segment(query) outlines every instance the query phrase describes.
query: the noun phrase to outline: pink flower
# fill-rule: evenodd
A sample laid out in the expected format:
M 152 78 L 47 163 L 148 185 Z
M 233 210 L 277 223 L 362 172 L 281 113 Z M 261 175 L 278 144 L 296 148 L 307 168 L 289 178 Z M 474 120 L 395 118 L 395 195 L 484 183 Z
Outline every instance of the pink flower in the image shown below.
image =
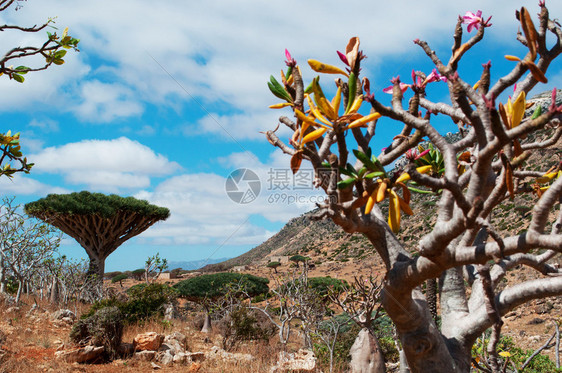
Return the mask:
M 403 95 L 410 86 L 409 84 L 401 83 L 400 84 L 400 88 L 402 92 Z M 383 89 L 384 94 L 385 93 L 392 94 L 393 92 L 393 87 L 395 86 L 390 86 L 388 87 Z
M 473 28 L 479 29 L 482 21 L 481 14 L 482 16 L 482 11 L 478 10 L 476 14 L 473 13 L 469 11 L 463 16 L 463 23 L 468 24 L 467 31 L 471 32 Z
M 347 57 L 346 55 L 339 51 L 337 51 L 337 53 L 341 61 L 348 66 L 349 66 L 349 61 L 348 63 Z
M 415 160 L 418 155 L 418 153 L 417 149 L 413 148 L 412 148 L 407 151 L 406 150 L 405 156 L 407 159 L 412 161 Z
M 297 64 L 295 59 L 293 59 L 290 53 L 286 48 L 285 50 L 285 54 L 286 60 L 285 62 L 287 66 L 292 66 L 293 68 Z
M 426 78 L 422 84 L 423 85 L 425 85 L 432 82 L 438 81 L 442 81 L 446 82 L 447 80 L 447 78 L 439 74 L 436 69 L 433 69 L 432 71 Z
M 423 157 L 430 152 L 430 149 L 427 149 L 425 150 L 416 156 L 415 160 L 417 160 Z

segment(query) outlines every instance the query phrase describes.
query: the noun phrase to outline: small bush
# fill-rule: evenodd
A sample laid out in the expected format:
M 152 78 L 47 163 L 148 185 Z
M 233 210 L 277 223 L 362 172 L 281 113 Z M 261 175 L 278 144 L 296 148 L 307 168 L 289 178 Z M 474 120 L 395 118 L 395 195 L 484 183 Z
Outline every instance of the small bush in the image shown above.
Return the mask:
M 225 350 L 231 350 L 237 346 L 240 342 L 249 340 L 260 341 L 267 341 L 275 334 L 276 328 L 266 316 L 254 310 L 250 310 L 246 307 L 239 307 L 227 315 L 218 325 L 218 329 L 223 336 L 222 345 Z
M 334 346 L 334 351 L 333 362 L 335 371 L 347 371 L 346 369 L 351 359 L 349 354 L 352 346 L 361 328 L 357 324 L 353 323 L 348 327 L 342 328 Z M 318 359 L 320 365 L 324 368 L 329 368 L 329 352 L 327 346 L 319 341 L 316 341 L 319 343 L 314 343 L 313 348 L 314 352 Z
M 153 283 L 149 285 L 143 284 L 136 285 L 127 290 L 128 300 L 120 300 L 116 298 L 103 299 L 94 303 L 91 307 L 89 311 L 81 316 L 82 320 L 93 315 L 99 310 L 109 307 L 117 307 L 123 313 L 126 323 L 130 324 L 148 319 L 155 316 L 163 316 L 163 305 L 167 303 L 173 303 L 177 297 L 177 292 L 169 286 L 164 284 Z
M 113 359 L 117 356 L 117 351 L 122 339 L 124 324 L 124 315 L 118 307 L 112 306 L 97 310 L 94 314 L 86 318 L 80 319 L 73 327 L 70 333 L 70 339 L 75 343 L 82 345 L 90 344 L 96 346 L 104 346 L 105 350 L 106 358 Z
M 132 323 L 140 320 L 144 320 L 157 315 L 163 316 L 163 304 L 174 302 L 177 297 L 177 292 L 168 285 L 156 283 L 132 289 L 135 287 L 130 288 L 128 292 L 129 296 L 129 300 L 125 304 L 124 311 L 128 322 Z

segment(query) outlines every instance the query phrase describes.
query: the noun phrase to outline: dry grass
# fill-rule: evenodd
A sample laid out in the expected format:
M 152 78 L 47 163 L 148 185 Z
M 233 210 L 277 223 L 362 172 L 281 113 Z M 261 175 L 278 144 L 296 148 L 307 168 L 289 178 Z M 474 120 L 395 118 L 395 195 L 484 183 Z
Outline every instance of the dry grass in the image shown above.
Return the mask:
M 154 370 L 149 362 L 143 362 L 133 359 L 118 360 L 105 364 L 71 364 L 54 359 L 54 354 L 62 341 L 67 348 L 71 346 L 69 339 L 70 326 L 56 326 L 50 319 L 52 313 L 62 307 L 53 306 L 46 301 L 38 301 L 41 310 L 28 315 L 28 313 L 35 300 L 24 295 L 22 304 L 17 312 L 7 312 L 8 306 L 0 303 L 0 329 L 6 336 L 6 341 L 1 345 L 5 353 L 0 355 L 0 373 L 69 372 L 93 372 L 97 373 L 130 372 L 150 372 Z M 275 362 L 281 348 L 276 335 L 268 343 L 244 342 L 233 352 L 251 354 L 254 358 L 250 361 L 226 361 L 219 359 L 207 359 L 202 362 L 199 372 L 257 373 L 267 372 Z M 152 320 L 127 326 L 124 331 L 123 341 L 130 343 L 137 334 L 153 331 L 166 335 L 178 330 L 187 337 L 188 350 L 194 352 L 198 351 L 207 352 L 214 346 L 221 346 L 222 336 L 216 332 L 207 334 L 196 331 L 192 319 L 169 322 Z M 187 371 L 187 366 L 176 366 L 162 367 L 161 372 Z M 289 350 L 298 349 L 301 341 L 296 334 L 289 346 Z M 77 304 L 78 315 L 88 309 L 88 305 Z M 67 307 L 74 311 L 74 307 Z

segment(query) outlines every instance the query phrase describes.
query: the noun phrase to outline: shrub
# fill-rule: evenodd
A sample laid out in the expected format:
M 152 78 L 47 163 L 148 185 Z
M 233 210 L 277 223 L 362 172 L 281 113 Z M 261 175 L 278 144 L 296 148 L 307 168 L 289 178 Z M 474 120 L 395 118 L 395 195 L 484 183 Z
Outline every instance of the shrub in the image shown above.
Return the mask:
M 116 298 L 103 299 L 94 303 L 91 307 L 89 311 L 81 316 L 82 319 L 90 317 L 99 310 L 110 307 L 117 307 L 123 313 L 126 323 L 132 323 L 150 318 L 156 316 L 163 316 L 163 308 L 164 304 L 174 302 L 177 297 L 177 292 L 168 285 L 156 283 L 149 284 L 151 285 L 141 284 L 135 285 L 127 290 L 128 300 L 120 300 Z
M 233 273 L 226 272 L 199 276 L 176 283 L 173 287 L 178 291 L 179 295 L 193 301 L 200 301 L 205 298 L 216 298 L 225 294 L 227 285 L 238 283 L 243 286 L 248 295 L 253 296 L 268 292 L 268 286 L 269 280 L 264 278 L 247 274 Z
M 94 314 L 88 317 L 80 319 L 73 327 L 70 333 L 70 339 L 75 343 L 82 345 L 90 344 L 96 346 L 104 346 L 105 350 L 106 358 L 112 359 L 117 356 L 117 351 L 122 339 L 124 323 L 124 318 L 123 314 L 119 308 L 115 306 L 98 309 Z
M 357 324 L 353 323 L 348 327 L 342 328 L 334 346 L 334 350 L 333 363 L 336 371 L 347 371 L 348 364 L 351 359 L 349 354 L 352 346 L 361 328 Z M 314 352 L 318 359 L 320 365 L 325 368 L 329 368 L 329 352 L 327 346 L 323 343 L 314 343 L 313 348 Z
M 122 274 L 124 272 L 118 271 L 113 271 L 111 272 L 105 272 L 104 275 L 104 279 L 109 279 L 107 280 L 114 278 L 114 277 Z
M 131 273 L 134 279 L 140 281 L 143 279 L 145 272 L 146 271 L 142 268 L 132 271 Z
M 128 276 L 126 274 L 122 273 L 111 278 L 111 283 L 114 283 L 119 282 L 119 283 L 122 287 L 122 281 L 128 278 Z
M 243 306 L 232 311 L 219 323 L 218 327 L 220 332 L 223 336 L 222 344 L 224 349 L 228 351 L 236 347 L 240 342 L 250 340 L 267 341 L 275 334 L 276 328 L 266 316 L 253 310 Z
M 168 285 L 156 283 L 153 283 L 149 285 L 143 284 L 145 286 L 135 286 L 129 289 L 128 288 L 129 300 L 126 302 L 123 310 L 128 322 L 134 322 L 147 319 L 156 315 L 163 316 L 163 308 L 164 304 L 174 302 L 177 297 L 177 292 Z
M 325 298 L 330 290 L 337 293 L 341 292 L 347 284 L 346 280 L 341 280 L 336 278 L 328 277 L 312 277 L 308 279 L 308 286 L 319 294 L 321 296 Z

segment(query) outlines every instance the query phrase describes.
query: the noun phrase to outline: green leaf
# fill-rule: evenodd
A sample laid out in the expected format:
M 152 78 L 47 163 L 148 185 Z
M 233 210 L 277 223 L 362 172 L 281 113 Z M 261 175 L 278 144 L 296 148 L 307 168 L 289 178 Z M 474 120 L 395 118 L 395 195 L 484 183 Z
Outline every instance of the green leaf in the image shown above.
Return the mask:
M 350 186 L 354 184 L 356 181 L 356 179 L 352 177 L 351 177 L 338 182 L 337 185 L 338 189 L 345 189 Z
M 366 154 L 354 148 L 353 153 L 357 159 L 363 163 L 369 170 L 373 171 L 377 170 L 376 166 Z
M 271 75 L 270 78 L 270 82 L 268 82 L 268 86 L 270 90 L 276 97 L 280 98 L 289 102 L 292 102 L 292 98 L 282 85 Z
M 434 194 L 434 192 L 432 191 L 424 190 L 410 187 L 409 185 L 408 188 L 408 189 L 413 192 L 417 193 L 426 194 Z
M 26 74 L 30 68 L 26 66 L 19 66 L 15 68 L 16 72 L 17 70 L 19 74 L 22 75 Z M 19 71 L 22 70 L 24 71 Z
M 364 176 L 364 178 L 369 179 L 377 178 L 382 177 L 385 175 L 385 172 L 376 171 L 378 172 L 373 172 L 368 174 Z
M 340 173 L 347 176 L 354 177 L 357 175 L 357 171 L 354 168 L 350 163 L 346 163 L 346 168 L 340 167 L 339 168 Z
M 358 173 L 358 177 L 361 179 L 367 172 L 368 171 L 366 167 L 362 167 L 359 171 Z
M 357 90 L 357 78 L 353 71 L 351 72 L 349 76 L 348 83 L 348 99 L 347 106 L 345 112 L 346 113 L 349 111 L 354 102 Z
M 53 58 L 56 59 L 61 59 L 66 55 L 67 51 L 65 50 L 60 50 L 55 53 Z
M 542 107 L 539 105 L 535 110 L 531 117 L 531 119 L 535 119 L 541 115 L 542 113 Z
M 309 94 L 312 92 L 313 88 L 313 82 L 311 82 L 306 88 L 304 91 L 304 93 Z
M 13 79 L 18 82 L 21 83 L 23 83 L 25 79 L 24 78 L 24 77 L 18 74 L 12 74 Z
M 285 75 L 285 79 L 288 80 L 292 73 L 293 66 L 292 68 L 292 66 L 289 66 Z

